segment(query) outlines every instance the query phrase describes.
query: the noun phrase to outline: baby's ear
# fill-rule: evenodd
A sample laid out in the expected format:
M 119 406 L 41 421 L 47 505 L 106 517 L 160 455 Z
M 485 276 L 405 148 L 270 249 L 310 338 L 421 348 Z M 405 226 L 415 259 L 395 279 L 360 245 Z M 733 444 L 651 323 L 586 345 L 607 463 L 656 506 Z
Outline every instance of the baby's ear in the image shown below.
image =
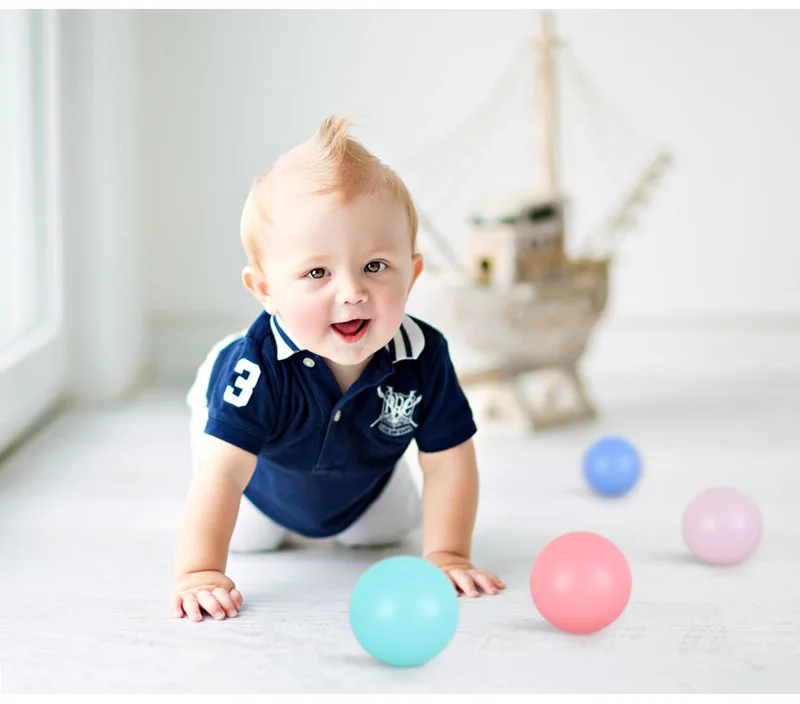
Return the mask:
M 260 270 L 248 265 L 242 270 L 242 280 L 245 286 L 267 311 L 269 312 L 270 299 L 266 282 L 263 274 Z
M 422 254 L 418 253 L 414 253 L 412 257 L 412 277 L 411 282 L 409 288 L 409 294 L 413 287 L 424 267 L 424 260 Z

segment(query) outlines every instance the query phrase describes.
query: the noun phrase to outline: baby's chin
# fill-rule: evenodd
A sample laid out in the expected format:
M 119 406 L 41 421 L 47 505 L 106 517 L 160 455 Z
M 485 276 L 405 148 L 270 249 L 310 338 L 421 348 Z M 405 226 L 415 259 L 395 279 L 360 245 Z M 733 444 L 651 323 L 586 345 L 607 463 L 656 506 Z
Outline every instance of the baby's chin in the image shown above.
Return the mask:
M 371 358 L 383 345 L 376 345 L 375 343 L 365 342 L 364 344 L 356 343 L 343 348 L 341 344 L 337 345 L 329 345 L 327 350 L 322 356 L 339 365 L 348 366 L 355 366 L 363 363 Z

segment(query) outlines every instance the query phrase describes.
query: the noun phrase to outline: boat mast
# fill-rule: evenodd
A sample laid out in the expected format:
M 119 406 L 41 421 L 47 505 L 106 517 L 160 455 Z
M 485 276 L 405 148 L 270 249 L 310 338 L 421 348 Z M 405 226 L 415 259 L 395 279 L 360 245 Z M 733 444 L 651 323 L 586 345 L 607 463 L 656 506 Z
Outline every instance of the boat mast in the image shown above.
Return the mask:
M 553 200 L 557 195 L 556 133 L 556 124 L 552 49 L 555 44 L 553 32 L 553 11 L 542 11 L 540 32 L 538 41 L 540 58 L 538 81 L 538 93 L 540 109 L 539 132 L 540 136 L 539 163 L 539 186 L 541 197 Z

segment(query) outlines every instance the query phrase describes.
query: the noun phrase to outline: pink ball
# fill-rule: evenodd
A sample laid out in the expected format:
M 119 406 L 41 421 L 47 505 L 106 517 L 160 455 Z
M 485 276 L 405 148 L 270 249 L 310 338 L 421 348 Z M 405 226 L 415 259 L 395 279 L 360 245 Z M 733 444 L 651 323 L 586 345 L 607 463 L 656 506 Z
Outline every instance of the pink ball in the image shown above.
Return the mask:
M 730 565 L 739 563 L 754 551 L 760 541 L 762 529 L 762 517 L 756 505 L 743 493 L 735 489 L 727 487 L 718 487 L 704 491 L 693 500 L 685 511 L 683 519 L 683 532 L 686 543 L 692 552 L 705 562 L 716 565 Z
M 551 541 L 537 556 L 530 574 L 530 592 L 536 607 L 545 619 L 555 627 L 573 634 L 586 634 L 601 630 L 616 620 L 627 605 L 631 592 L 632 580 L 628 562 L 620 550 L 608 539 L 590 532 L 574 532 L 565 534 Z

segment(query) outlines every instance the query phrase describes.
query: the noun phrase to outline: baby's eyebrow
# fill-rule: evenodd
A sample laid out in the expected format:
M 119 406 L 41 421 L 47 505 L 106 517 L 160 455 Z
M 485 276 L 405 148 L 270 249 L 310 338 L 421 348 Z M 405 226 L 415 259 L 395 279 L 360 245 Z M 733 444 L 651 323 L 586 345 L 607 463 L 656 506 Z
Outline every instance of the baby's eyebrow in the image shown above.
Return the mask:
M 296 266 L 299 268 L 310 268 L 322 265 L 328 262 L 331 257 L 329 254 L 321 253 L 323 254 L 315 254 L 308 256 L 297 262 Z
M 400 248 L 398 245 L 387 243 L 380 243 L 373 249 L 367 250 L 367 256 L 396 255 Z

